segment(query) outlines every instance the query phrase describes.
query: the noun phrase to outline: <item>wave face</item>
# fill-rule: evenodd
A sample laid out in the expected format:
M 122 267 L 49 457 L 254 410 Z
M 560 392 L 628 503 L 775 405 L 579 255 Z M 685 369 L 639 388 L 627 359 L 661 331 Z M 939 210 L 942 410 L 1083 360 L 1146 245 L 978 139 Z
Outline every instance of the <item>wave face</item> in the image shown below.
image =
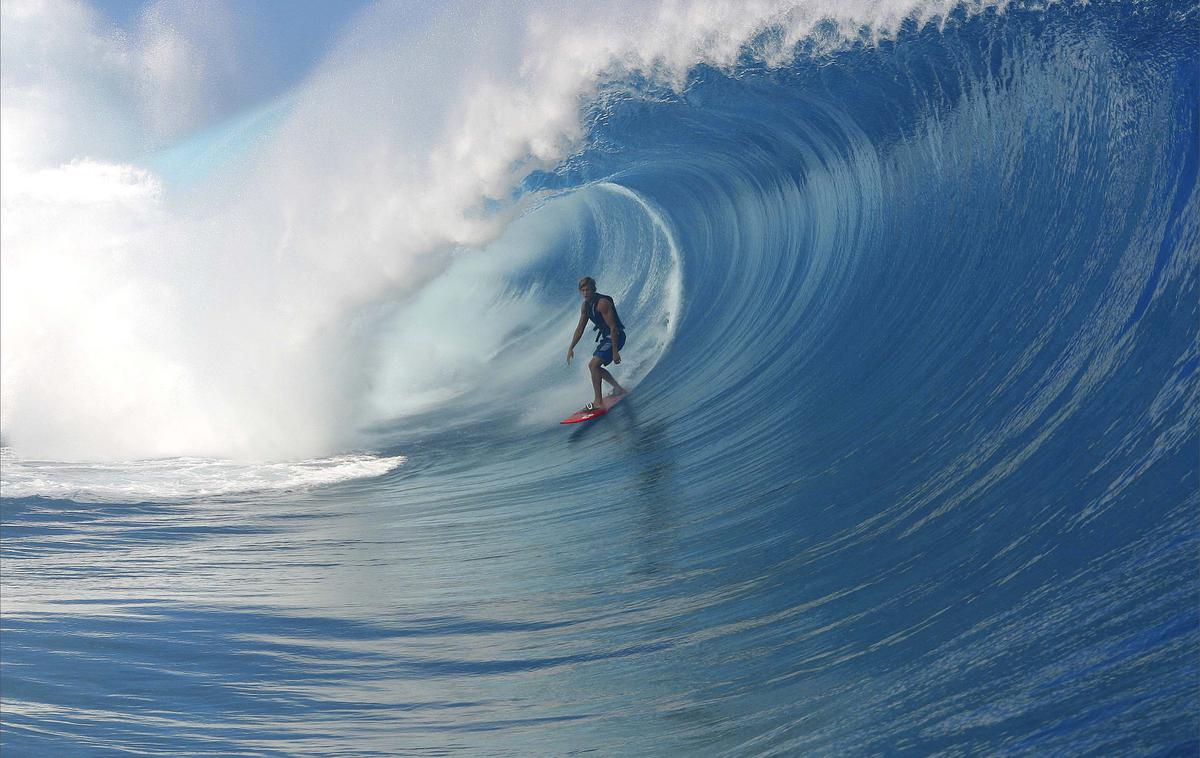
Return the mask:
M 1198 15 L 1195 3 L 1089 4 L 952 13 L 938 25 L 905 22 L 893 37 L 825 48 L 833 29 L 817 24 L 785 64 L 746 54 L 731 66 L 694 65 L 681 87 L 623 72 L 587 100 L 580 150 L 524 176 L 520 191 L 537 201 L 476 252 L 464 253 L 402 299 L 357 310 L 358 325 L 376 339 L 362 379 L 373 443 L 389 473 L 328 486 L 127 505 L 76 487 L 74 502 L 21 469 L 22 496 L 4 499 L 4 748 L 20 754 L 53 753 L 64 745 L 227 754 L 572 753 L 648 755 L 1194 753 L 1200 635 L 1196 510 L 1200 503 L 1200 253 Z M 576 306 L 574 280 L 590 272 L 615 299 L 631 332 L 622 369 L 635 394 L 613 415 L 570 432 L 552 423 L 588 397 L 583 373 L 560 368 Z

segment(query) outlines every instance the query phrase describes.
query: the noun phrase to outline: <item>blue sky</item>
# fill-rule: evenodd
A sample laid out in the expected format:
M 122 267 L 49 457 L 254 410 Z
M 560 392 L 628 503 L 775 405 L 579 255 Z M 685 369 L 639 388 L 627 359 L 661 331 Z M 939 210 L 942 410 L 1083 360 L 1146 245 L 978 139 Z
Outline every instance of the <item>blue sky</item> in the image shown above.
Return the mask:
M 288 54 L 287 58 L 299 64 L 310 63 L 319 57 L 331 39 L 346 22 L 365 6 L 371 4 L 371 0 L 238 0 L 230 6 L 250 22 L 275 38 L 275 42 Z M 151 2 L 147 0 L 91 0 L 91 4 L 113 22 L 125 28 L 135 25 L 140 14 Z
M 260 100 L 269 99 L 302 79 L 322 57 L 347 23 L 365 7 L 372 4 L 371 0 L 231 0 L 225 4 L 234 15 L 238 26 L 272 64 L 255 73 L 257 84 L 253 96 Z M 124 29 L 134 31 L 146 9 L 155 4 L 150 0 L 88 0 L 89 4 L 96 8 L 109 20 Z M 211 0 L 194 0 L 198 7 L 209 5 Z

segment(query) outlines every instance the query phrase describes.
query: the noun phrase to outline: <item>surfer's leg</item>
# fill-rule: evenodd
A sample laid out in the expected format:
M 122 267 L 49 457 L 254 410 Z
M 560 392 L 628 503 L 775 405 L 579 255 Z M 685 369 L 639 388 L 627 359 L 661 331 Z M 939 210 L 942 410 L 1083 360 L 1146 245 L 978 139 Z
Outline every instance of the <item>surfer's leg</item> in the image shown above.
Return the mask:
M 614 387 L 615 391 L 614 395 L 620 395 L 625 394 L 625 390 L 605 367 L 613 358 L 613 354 L 611 341 L 606 338 L 600 349 L 596 350 L 596 355 L 600 362 L 599 371 L 599 377 Z M 626 340 L 626 336 L 623 331 L 618 337 L 617 350 L 623 348 Z
M 609 384 L 616 390 L 615 395 L 625 394 L 625 390 L 607 369 L 601 367 L 599 370 L 600 377 Z
M 594 403 L 598 406 L 603 404 L 603 400 L 601 386 L 601 372 L 608 373 L 603 369 L 601 359 L 594 356 L 589 363 L 589 367 L 594 393 Z

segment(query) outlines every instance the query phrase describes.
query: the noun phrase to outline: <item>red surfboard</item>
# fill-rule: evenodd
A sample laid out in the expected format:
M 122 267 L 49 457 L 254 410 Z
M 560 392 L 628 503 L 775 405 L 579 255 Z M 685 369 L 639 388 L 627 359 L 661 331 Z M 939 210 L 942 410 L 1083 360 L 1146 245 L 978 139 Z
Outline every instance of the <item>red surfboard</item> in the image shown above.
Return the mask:
M 581 410 L 562 420 L 559 424 L 573 424 L 591 420 L 605 414 L 625 398 L 630 393 L 626 392 L 625 394 L 618 396 L 612 396 L 606 397 L 602 408 L 594 410 Z

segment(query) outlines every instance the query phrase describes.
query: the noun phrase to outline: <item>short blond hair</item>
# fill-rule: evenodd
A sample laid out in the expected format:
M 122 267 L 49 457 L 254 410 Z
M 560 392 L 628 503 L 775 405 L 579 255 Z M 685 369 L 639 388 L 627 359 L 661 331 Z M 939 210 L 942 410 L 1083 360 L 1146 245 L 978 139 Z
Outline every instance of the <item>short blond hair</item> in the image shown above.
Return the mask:
M 594 290 L 596 287 L 596 282 L 593 278 L 589 276 L 585 276 L 580 279 L 578 283 L 578 289 L 581 290 L 590 285 Z

